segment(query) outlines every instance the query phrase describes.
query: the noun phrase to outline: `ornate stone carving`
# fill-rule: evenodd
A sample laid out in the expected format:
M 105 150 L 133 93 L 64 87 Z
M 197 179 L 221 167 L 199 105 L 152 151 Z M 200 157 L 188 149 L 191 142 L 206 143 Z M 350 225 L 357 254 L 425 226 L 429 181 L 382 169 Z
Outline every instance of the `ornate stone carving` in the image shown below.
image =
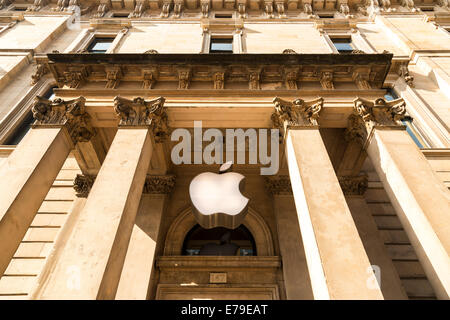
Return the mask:
M 143 84 L 143 88 L 146 89 L 152 89 L 157 79 L 158 75 L 158 71 L 156 67 L 152 68 L 144 69 L 142 70 Z
M 365 54 L 365 52 L 363 50 L 355 49 L 350 52 L 353 54 Z
M 334 89 L 333 78 L 333 72 L 331 71 L 325 71 L 321 73 L 320 83 L 323 89 L 329 90 L 333 90 Z
M 173 17 L 175 18 L 179 18 L 181 16 L 181 12 L 183 8 L 183 0 L 174 0 L 174 12 Z
M 312 8 L 311 3 L 309 3 L 303 2 L 304 6 L 304 10 L 305 14 L 310 15 L 312 15 Z
M 97 9 L 97 11 L 94 15 L 94 18 L 100 18 L 104 16 L 109 10 L 110 8 L 108 4 L 106 3 L 100 3 Z
M 77 175 L 74 180 L 74 184 L 73 186 L 77 197 L 87 198 L 92 187 L 95 181 L 96 176 L 92 175 L 77 174 Z
M 305 101 L 301 99 L 297 99 L 292 102 L 286 101 L 277 97 L 272 101 L 275 105 L 275 109 L 271 117 L 274 128 L 279 128 L 284 136 L 286 134 L 288 127 L 303 127 L 318 126 L 318 118 L 323 106 L 323 98 L 319 98 L 309 101 Z
M 154 194 L 170 194 L 175 186 L 176 180 L 175 175 L 147 175 L 143 189 L 143 193 Z
M 10 0 L 0 0 L 0 9 L 3 9 L 11 4 Z
M 260 88 L 260 70 L 251 70 L 249 73 L 249 89 L 252 90 L 259 90 Z
M 30 5 L 26 10 L 26 11 L 30 11 L 35 12 L 33 11 L 38 11 L 47 4 L 45 0 L 34 0 L 34 1 L 33 5 Z
M 158 51 L 154 49 L 150 49 L 146 51 L 145 50 L 144 54 L 158 54 Z
M 438 5 L 444 8 L 448 8 L 450 5 L 448 0 L 438 0 Z
M 246 0 L 237 0 L 237 7 L 239 15 L 239 18 L 245 18 L 246 16 Z
M 58 98 L 51 101 L 42 97 L 38 96 L 35 99 L 32 109 L 33 116 L 36 120 L 34 125 L 60 125 L 66 127 L 74 144 L 78 142 L 88 142 L 95 133 L 90 121 L 90 117 L 85 108 L 85 97 L 80 97 L 76 99 L 66 101 Z
M 284 49 L 282 53 L 285 54 L 297 54 L 297 52 L 292 49 Z
M 208 18 L 209 14 L 210 4 L 210 0 L 201 0 L 201 7 L 202 17 L 204 18 Z
M 408 66 L 407 63 L 403 63 L 405 64 L 401 64 L 399 68 L 399 76 L 403 77 L 405 81 L 410 87 L 414 87 L 414 82 L 413 84 L 414 78 L 414 77 L 409 74 Z
M 286 88 L 290 90 L 297 90 L 298 88 L 297 82 L 298 78 L 298 68 L 285 68 L 284 72 L 284 76 L 285 84 Z
M 123 74 L 122 75 L 122 70 L 120 66 L 116 66 L 112 67 L 106 68 L 106 73 L 107 83 L 105 87 L 106 88 L 113 89 L 117 87 Z
M 346 17 L 349 16 L 350 12 L 350 11 L 347 0 L 338 0 L 339 10 L 339 12 L 346 16 Z
M 414 1 L 412 0 L 402 0 L 401 3 L 402 6 L 409 10 L 413 12 L 416 11 Z
M 43 76 L 49 72 L 48 68 L 46 64 L 37 64 L 36 66 L 36 70 L 35 74 L 32 75 L 31 85 L 33 85 L 37 83 L 42 77 Z
M 271 0 L 265 0 L 264 3 L 264 9 L 267 17 L 270 18 L 274 18 L 273 9 L 273 1 Z
M 64 9 L 68 6 L 68 2 L 70 1 L 67 0 L 58 0 L 57 2 L 57 6 L 51 9 L 53 11 L 64 11 Z
M 69 3 L 68 6 L 63 10 L 67 12 L 72 12 L 76 10 L 76 7 L 81 7 L 80 0 L 69 0 Z
M 164 106 L 165 99 L 161 97 L 151 100 L 145 100 L 140 97 L 131 100 L 117 96 L 114 99 L 114 110 L 116 114 L 120 119 L 119 126 L 150 126 L 154 136 L 155 142 L 162 142 L 167 138 L 168 132 L 168 118 Z
M 371 86 L 369 82 L 369 74 L 367 73 L 355 72 L 353 75 L 353 79 L 355 82 L 358 89 L 363 90 L 370 90 L 371 88 Z
M 69 68 L 69 70 L 65 72 L 64 73 L 64 84 L 65 84 L 71 88 L 77 88 L 81 85 L 83 81 L 85 81 L 88 76 L 88 71 L 86 67 L 75 67 L 73 68 Z
M 179 81 L 178 89 L 188 89 L 189 87 L 191 73 L 190 69 L 186 68 L 180 68 L 178 71 L 178 83 Z
M 285 10 L 285 5 L 284 0 L 280 0 L 282 1 L 276 1 L 276 8 L 280 18 L 286 17 Z
M 133 11 L 129 14 L 128 18 L 137 18 L 141 17 L 143 13 L 146 9 L 146 1 L 142 0 L 137 0 Z
M 349 116 L 347 129 L 345 135 L 347 140 L 353 140 L 355 139 L 364 146 L 371 136 L 374 127 L 404 127 L 401 121 L 405 116 L 406 112 L 406 104 L 402 98 L 390 101 L 387 101 L 381 98 L 371 101 L 361 98 L 354 99 L 354 110 L 353 114 Z
M 164 18 L 168 18 L 169 16 L 172 3 L 172 0 L 164 0 L 161 11 L 161 15 L 160 16 Z
M 367 175 L 362 175 L 358 176 L 342 176 L 338 177 L 338 179 L 344 195 L 363 195 L 367 189 L 368 185 L 368 179 Z
M 266 189 L 270 194 L 275 195 L 291 195 L 292 193 L 292 189 L 289 176 L 285 175 L 280 175 L 276 176 L 266 176 L 265 179 L 265 185 Z
M 224 89 L 224 86 L 225 72 L 221 71 L 218 71 L 213 73 L 213 77 L 214 89 Z

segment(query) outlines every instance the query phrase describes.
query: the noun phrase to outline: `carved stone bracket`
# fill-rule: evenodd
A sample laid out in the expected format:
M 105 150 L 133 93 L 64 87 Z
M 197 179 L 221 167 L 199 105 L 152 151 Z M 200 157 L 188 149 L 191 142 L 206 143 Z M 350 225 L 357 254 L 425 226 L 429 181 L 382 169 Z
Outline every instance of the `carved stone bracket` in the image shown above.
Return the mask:
M 68 6 L 69 0 L 58 0 L 57 2 L 57 6 L 51 9 L 53 11 L 64 11 L 64 9 Z M 40 0 L 35 0 L 38 1 Z
M 323 108 L 323 98 L 319 98 L 309 101 L 305 101 L 301 99 L 297 99 L 292 102 L 286 101 L 277 97 L 272 101 L 275 105 L 275 109 L 271 117 L 273 126 L 280 129 L 284 137 L 290 127 L 311 127 L 318 126 L 318 121 L 319 115 Z
M 143 84 L 143 88 L 146 89 L 152 89 L 157 80 L 158 76 L 158 70 L 155 66 L 154 68 L 147 68 L 142 70 Z
M 239 18 L 245 18 L 246 16 L 246 4 L 247 0 L 237 0 L 237 7 L 239 15 Z
M 249 71 L 249 89 L 252 90 L 257 90 L 261 89 L 260 82 L 260 77 L 261 79 L 260 73 L 261 75 L 261 70 L 259 69 L 252 69 L 250 70 Z
M 214 89 L 224 89 L 225 77 L 225 72 L 223 71 L 217 71 L 213 73 L 213 77 Z
M 172 4 L 172 0 L 164 0 L 162 5 L 161 12 L 160 16 L 164 18 L 168 18 L 170 13 L 170 11 Z
M 34 1 L 33 5 L 31 5 L 25 10 L 33 12 L 38 11 L 42 8 L 47 4 L 45 0 L 34 0 Z M 63 1 L 66 2 L 68 2 L 68 0 Z M 59 4 L 59 1 L 58 2 Z
M 201 7 L 202 17 L 204 18 L 208 18 L 209 14 L 210 6 L 210 0 L 201 0 Z
M 170 194 L 175 186 L 176 180 L 175 175 L 147 175 L 143 189 L 143 193 L 152 194 Z
M 270 194 L 275 195 L 292 195 L 292 189 L 289 176 L 285 175 L 280 175 L 278 176 L 266 176 L 265 179 L 265 185 L 266 189 Z
M 168 137 L 168 117 L 164 105 L 165 99 L 161 97 L 151 100 L 145 100 L 140 97 L 131 100 L 117 96 L 114 99 L 114 110 L 116 114 L 120 119 L 119 126 L 149 126 L 153 132 L 154 138 L 157 143 L 162 142 Z
M 298 79 L 299 75 L 298 68 L 295 68 L 289 67 L 284 69 L 284 80 L 286 88 L 290 90 L 297 90 L 298 88 Z
M 371 86 L 369 82 L 369 73 L 367 72 L 363 72 L 355 71 L 353 74 L 353 80 L 355 83 L 358 89 L 363 90 L 370 90 L 371 88 Z
M 92 175 L 77 174 L 77 175 L 74 180 L 74 184 L 73 186 L 77 197 L 87 198 L 92 187 L 95 181 L 96 176 Z
M 113 67 L 105 68 L 107 81 L 105 88 L 109 89 L 113 89 L 117 87 L 123 74 L 120 66 L 115 66 Z
M 174 0 L 174 6 L 173 10 L 174 12 L 173 17 L 175 18 L 179 18 L 181 15 L 182 10 L 184 5 L 184 1 L 182 0 Z
M 36 120 L 33 126 L 44 126 L 48 125 L 53 126 L 66 126 L 73 143 L 89 141 L 95 133 L 94 129 L 91 124 L 89 115 L 85 109 L 85 97 L 80 97 L 76 99 L 66 101 L 58 98 L 51 101 L 37 95 L 32 110 L 33 116 Z
M 400 65 L 399 70 L 399 76 L 403 77 L 408 86 L 413 87 L 414 87 L 414 82 L 413 84 L 414 78 L 414 77 L 409 74 L 408 66 L 407 63 L 404 63 Z
M 31 81 L 31 85 L 33 85 L 37 83 L 42 77 L 43 76 L 49 72 L 48 65 L 43 63 L 38 63 L 36 66 L 36 73 L 31 76 L 32 80 Z
M 285 10 L 285 5 L 284 0 L 275 0 L 276 8 L 280 18 L 282 18 L 286 17 Z
M 178 70 L 178 80 L 179 86 L 178 84 L 178 89 L 188 89 L 189 87 L 191 75 L 191 71 L 190 68 L 181 68 L 179 69 Z
M 94 15 L 94 18 L 100 18 L 104 16 L 110 9 L 112 6 L 112 5 L 110 0 L 101 0 L 101 1 L 97 9 L 97 11 Z
M 367 189 L 368 187 L 368 179 L 367 175 L 362 175 L 358 176 L 342 176 L 338 177 L 338 179 L 344 195 L 363 195 Z
M 347 129 L 345 134 L 347 141 L 353 140 L 355 139 L 365 147 L 367 143 L 371 138 L 374 127 L 405 128 L 401 121 L 405 116 L 406 110 L 406 104 L 402 98 L 390 101 L 385 101 L 384 99 L 380 98 L 374 101 L 370 101 L 362 98 L 358 98 L 354 100 L 354 113 L 349 116 Z
M 334 89 L 333 78 L 333 72 L 331 71 L 325 71 L 321 73 L 320 82 L 321 85 L 323 89 L 329 90 L 333 90 Z
M 64 72 L 63 84 L 65 84 L 71 88 L 77 88 L 85 81 L 88 76 L 89 73 L 87 68 L 82 66 L 80 67 L 73 67 L 68 69 L 68 71 Z
M 264 0 L 264 10 L 268 18 L 274 18 L 273 7 L 273 0 Z
M 144 0 L 139 0 L 137 1 L 133 12 L 130 13 L 128 17 L 131 18 L 137 18 L 141 17 L 143 13 L 146 9 L 146 1 Z

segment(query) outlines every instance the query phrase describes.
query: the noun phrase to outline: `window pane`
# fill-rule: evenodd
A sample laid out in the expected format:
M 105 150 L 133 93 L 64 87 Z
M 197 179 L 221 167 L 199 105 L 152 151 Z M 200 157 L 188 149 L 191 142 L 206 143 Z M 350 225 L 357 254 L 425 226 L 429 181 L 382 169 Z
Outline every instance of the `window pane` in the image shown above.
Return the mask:
M 210 53 L 232 53 L 233 51 L 233 39 L 231 38 L 212 38 L 211 41 L 210 49 Z
M 95 38 L 89 46 L 88 48 L 88 52 L 93 53 L 105 53 L 111 44 L 113 40 L 112 38 Z

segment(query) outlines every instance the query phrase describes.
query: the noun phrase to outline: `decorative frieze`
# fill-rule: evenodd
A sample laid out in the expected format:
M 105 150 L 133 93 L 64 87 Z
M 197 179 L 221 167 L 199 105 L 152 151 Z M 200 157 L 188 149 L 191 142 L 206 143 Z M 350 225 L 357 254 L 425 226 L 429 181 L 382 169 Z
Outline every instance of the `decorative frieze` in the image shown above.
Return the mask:
M 33 116 L 36 120 L 33 126 L 52 125 L 65 126 L 67 129 L 74 144 L 78 142 L 85 142 L 89 141 L 95 132 L 91 124 L 89 115 L 85 109 L 85 97 L 80 97 L 76 99 L 66 101 L 58 98 L 51 101 L 42 97 L 36 96 L 32 109 Z
M 87 198 L 92 187 L 95 181 L 96 176 L 92 175 L 77 174 L 77 175 L 74 180 L 74 184 L 73 186 L 77 197 Z
M 368 179 L 367 175 L 361 175 L 357 176 L 342 176 L 338 177 L 338 179 L 344 195 L 363 195 L 367 189 L 368 187 Z
M 275 109 L 271 117 L 272 123 L 275 128 L 279 128 L 284 136 L 286 134 L 288 127 L 307 127 L 318 126 L 318 121 L 319 115 L 323 107 L 323 98 L 319 98 L 309 101 L 305 101 L 301 99 L 297 99 L 292 102 L 286 101 L 277 97 L 272 101 L 275 105 Z
M 265 185 L 266 189 L 270 194 L 275 195 L 291 195 L 292 193 L 292 189 L 289 176 L 285 175 L 279 175 L 275 176 L 266 176 L 265 179 Z
M 348 118 L 348 126 L 345 134 L 347 140 L 353 140 L 355 139 L 364 146 L 370 138 L 374 127 L 392 127 L 405 128 L 401 121 L 405 117 L 406 111 L 406 104 L 402 98 L 390 101 L 387 101 L 382 98 L 371 101 L 361 98 L 354 99 L 354 113 Z
M 161 97 L 151 100 L 145 100 L 140 97 L 131 100 L 117 96 L 114 99 L 114 110 L 119 119 L 120 119 L 119 126 L 149 126 L 153 132 L 154 138 L 157 143 L 162 142 L 167 138 L 168 132 L 168 118 L 164 106 L 165 99 Z
M 170 194 L 175 186 L 176 179 L 175 175 L 147 175 L 143 189 L 143 193 L 152 194 Z

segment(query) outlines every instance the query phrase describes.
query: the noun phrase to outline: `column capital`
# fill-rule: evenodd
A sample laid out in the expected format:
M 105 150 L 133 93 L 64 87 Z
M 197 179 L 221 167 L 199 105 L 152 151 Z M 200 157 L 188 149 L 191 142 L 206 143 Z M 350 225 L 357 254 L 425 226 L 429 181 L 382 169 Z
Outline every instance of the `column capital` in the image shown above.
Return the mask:
M 266 176 L 265 179 L 265 185 L 266 189 L 270 194 L 275 195 L 292 195 L 292 190 L 289 176 L 287 175 L 279 175 L 277 176 Z
M 176 175 L 147 175 L 144 186 L 143 193 L 152 194 L 170 194 L 175 186 L 176 179 Z
M 114 97 L 114 110 L 117 116 L 120 120 L 119 127 L 132 127 L 141 126 L 150 127 L 154 135 L 155 142 L 163 142 L 168 135 L 168 118 L 164 106 L 165 98 L 161 97 L 151 100 L 145 100 L 141 97 L 138 97 L 131 100 L 118 96 Z
M 365 175 L 353 176 L 339 176 L 338 179 L 344 195 L 363 195 L 367 189 L 368 187 L 368 176 L 364 174 Z
M 76 196 L 78 197 L 87 198 L 92 187 L 95 181 L 96 176 L 94 175 L 77 174 L 77 175 L 74 180 L 74 186 L 73 186 L 76 192 Z
M 271 117 L 272 122 L 274 127 L 279 128 L 282 132 L 284 137 L 286 134 L 288 129 L 295 128 L 318 128 L 318 120 L 320 113 L 323 108 L 323 98 L 319 98 L 309 101 L 305 101 L 301 99 L 296 99 L 291 102 L 282 99 L 276 96 L 273 100 L 275 109 Z
M 85 109 L 85 98 L 81 96 L 75 99 L 65 101 L 64 99 L 57 98 L 52 101 L 40 96 L 36 96 L 32 109 L 33 116 L 35 120 L 33 127 L 50 126 L 50 127 L 61 126 L 67 128 L 70 137 L 73 143 L 89 141 L 95 133 L 94 129 L 91 124 L 89 115 Z
M 374 128 L 381 129 L 398 129 L 402 130 L 406 128 L 400 121 L 405 117 L 406 109 L 406 104 L 402 98 L 390 101 L 387 101 L 382 98 L 379 98 L 374 101 L 370 101 L 362 98 L 356 98 L 354 101 L 354 112 L 348 117 L 348 126 L 346 130 L 345 137 L 347 141 L 355 140 L 355 139 L 365 147 L 370 139 Z

